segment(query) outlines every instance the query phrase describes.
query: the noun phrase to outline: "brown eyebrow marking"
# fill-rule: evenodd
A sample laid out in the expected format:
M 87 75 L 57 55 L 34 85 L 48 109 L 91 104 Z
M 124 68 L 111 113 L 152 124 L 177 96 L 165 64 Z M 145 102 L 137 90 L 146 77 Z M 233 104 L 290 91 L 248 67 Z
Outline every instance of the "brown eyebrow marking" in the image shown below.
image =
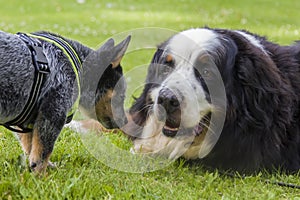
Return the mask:
M 171 63 L 173 60 L 173 58 L 169 53 L 166 57 L 166 61 L 167 63 Z

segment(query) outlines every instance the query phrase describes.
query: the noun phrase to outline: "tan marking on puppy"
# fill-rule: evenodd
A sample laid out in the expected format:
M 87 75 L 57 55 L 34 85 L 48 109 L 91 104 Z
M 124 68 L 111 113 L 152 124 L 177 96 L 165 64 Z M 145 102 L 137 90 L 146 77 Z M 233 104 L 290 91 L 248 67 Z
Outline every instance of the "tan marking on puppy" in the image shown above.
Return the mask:
M 122 52 L 122 49 L 119 53 L 114 59 L 111 63 L 113 69 L 114 68 L 115 68 L 119 66 L 123 57 L 125 52 Z M 127 48 L 126 44 L 125 46 L 125 50 Z
M 116 68 L 120 63 L 122 59 L 122 57 L 117 58 L 114 62 L 113 60 L 112 64 L 111 62 L 112 68 Z
M 29 155 L 31 150 L 32 142 L 32 138 L 33 134 L 31 133 L 17 133 L 17 135 L 21 144 L 23 150 L 26 155 Z
M 38 130 L 35 128 L 33 132 L 32 138 L 32 142 L 31 151 L 29 157 L 30 165 L 31 167 L 34 162 L 37 165 L 32 169 L 35 173 L 40 174 L 44 173 L 47 167 L 50 155 L 47 155 L 47 158 L 43 160 L 42 159 L 42 155 L 44 147 L 43 146 L 41 143 Z
M 114 94 L 112 89 L 109 89 L 99 100 L 96 104 L 95 107 L 97 118 L 100 119 L 103 117 L 101 116 L 107 116 L 111 118 L 113 117 L 112 115 L 111 100 Z

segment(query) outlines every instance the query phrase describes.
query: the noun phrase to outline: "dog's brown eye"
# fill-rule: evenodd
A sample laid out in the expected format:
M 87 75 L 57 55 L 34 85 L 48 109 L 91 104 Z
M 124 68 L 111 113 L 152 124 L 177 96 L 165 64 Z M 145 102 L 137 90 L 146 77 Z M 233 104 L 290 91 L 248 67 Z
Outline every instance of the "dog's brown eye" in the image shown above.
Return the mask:
M 202 70 L 202 74 L 201 72 L 202 76 L 209 77 L 211 73 L 208 69 L 206 69 Z

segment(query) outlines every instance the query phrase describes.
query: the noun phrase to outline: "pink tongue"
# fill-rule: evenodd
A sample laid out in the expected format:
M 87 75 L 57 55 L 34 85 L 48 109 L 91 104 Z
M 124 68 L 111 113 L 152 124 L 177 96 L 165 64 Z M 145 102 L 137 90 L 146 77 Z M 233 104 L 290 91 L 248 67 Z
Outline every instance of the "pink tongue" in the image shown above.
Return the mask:
M 195 136 L 199 136 L 203 130 L 203 127 L 202 126 L 198 124 L 198 125 L 195 126 L 193 132 L 193 133 Z

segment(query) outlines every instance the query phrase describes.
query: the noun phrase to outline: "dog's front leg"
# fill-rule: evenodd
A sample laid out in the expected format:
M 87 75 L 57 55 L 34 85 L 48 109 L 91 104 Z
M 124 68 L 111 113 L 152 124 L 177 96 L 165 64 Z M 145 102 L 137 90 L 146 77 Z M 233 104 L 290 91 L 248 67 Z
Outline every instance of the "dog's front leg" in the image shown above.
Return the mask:
M 60 89 L 64 88 L 57 88 L 54 90 L 49 91 L 46 95 L 40 107 L 39 112 L 34 125 L 34 129 L 32 134 L 31 149 L 29 157 L 30 166 L 31 170 L 39 174 L 43 173 L 46 169 L 49 163 L 49 159 L 54 147 L 55 142 L 64 125 L 66 120 L 67 110 L 68 110 L 67 105 L 70 104 L 69 99 Z
M 30 166 L 31 170 L 38 174 L 43 174 L 46 169 L 48 165 L 53 166 L 53 165 L 49 160 L 51 154 L 53 150 L 55 142 L 62 128 L 65 121 L 65 115 L 60 117 L 55 121 L 52 121 L 46 118 L 43 118 L 46 116 L 41 116 L 38 121 L 35 125 L 32 136 L 31 147 L 31 149 L 29 157 Z
M 32 141 L 33 133 L 31 132 L 29 133 L 17 133 L 18 138 L 22 147 L 23 151 L 27 157 L 29 157 L 31 150 L 32 145 Z M 48 167 L 56 168 L 55 167 L 55 166 L 52 162 L 48 161 Z

